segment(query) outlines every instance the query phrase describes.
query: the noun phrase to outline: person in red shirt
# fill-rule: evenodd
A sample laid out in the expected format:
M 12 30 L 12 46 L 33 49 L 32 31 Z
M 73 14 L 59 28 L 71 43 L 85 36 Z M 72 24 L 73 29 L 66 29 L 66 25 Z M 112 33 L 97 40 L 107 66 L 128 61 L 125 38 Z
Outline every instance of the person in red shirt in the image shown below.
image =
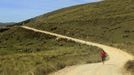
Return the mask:
M 101 50 L 100 53 L 101 58 L 104 65 L 104 62 L 107 56 L 107 53 L 103 50 Z

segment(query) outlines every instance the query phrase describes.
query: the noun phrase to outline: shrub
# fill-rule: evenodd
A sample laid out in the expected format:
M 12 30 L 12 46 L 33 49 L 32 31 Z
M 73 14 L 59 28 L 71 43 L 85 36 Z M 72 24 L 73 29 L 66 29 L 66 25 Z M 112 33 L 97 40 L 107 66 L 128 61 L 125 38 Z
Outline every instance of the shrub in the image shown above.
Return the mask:
M 132 61 L 128 61 L 125 65 L 125 69 L 130 72 L 131 72 L 131 75 L 134 75 L 134 60 L 130 60 Z

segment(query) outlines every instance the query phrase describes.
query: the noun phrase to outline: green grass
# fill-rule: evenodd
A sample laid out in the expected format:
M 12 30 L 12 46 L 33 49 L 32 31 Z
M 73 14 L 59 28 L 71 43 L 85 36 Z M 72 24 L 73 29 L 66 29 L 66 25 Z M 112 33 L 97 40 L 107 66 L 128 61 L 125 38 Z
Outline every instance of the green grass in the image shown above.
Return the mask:
M 56 40 L 56 37 L 36 32 L 35 32 L 18 27 L 12 27 L 10 28 L 5 30 L 1 32 L 0 33 L 0 75 L 47 75 L 48 73 L 56 71 L 61 69 L 67 66 L 77 65 L 78 64 L 93 63 L 101 61 L 99 54 L 100 49 L 96 47 L 83 45 L 70 41 L 63 39 Z
M 22 24 L 32 27 L 39 29 L 45 30 L 61 34 L 77 38 L 95 42 L 102 43 L 118 47 L 127 50 L 124 50 L 134 55 L 134 28 L 133 24 L 134 22 L 134 1 L 132 0 L 104 0 L 106 1 L 91 3 L 89 3 L 81 5 L 74 6 L 57 10 L 53 12 L 42 15 L 22 22 Z M 19 23 L 20 24 L 21 26 L 21 23 Z
M 134 25 L 133 27 L 134 21 L 134 0 L 104 0 L 104 1 L 92 3 L 89 3 L 65 8 L 48 13 L 25 21 L 17 24 L 18 25 L 22 25 L 22 24 L 39 29 L 46 30 L 48 31 L 57 33 L 73 37 L 89 41 L 106 44 L 112 46 L 120 48 L 125 51 L 134 55 Z

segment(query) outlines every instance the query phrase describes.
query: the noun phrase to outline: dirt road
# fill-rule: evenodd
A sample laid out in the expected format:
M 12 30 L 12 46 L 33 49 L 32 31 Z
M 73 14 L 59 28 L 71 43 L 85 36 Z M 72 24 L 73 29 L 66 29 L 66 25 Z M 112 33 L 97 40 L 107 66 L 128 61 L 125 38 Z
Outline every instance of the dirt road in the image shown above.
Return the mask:
M 80 43 L 88 45 L 91 45 L 96 46 L 105 50 L 108 54 L 110 58 L 104 65 L 102 63 L 86 64 L 82 65 L 78 65 L 67 67 L 57 72 L 50 74 L 51 75 L 124 75 L 122 71 L 122 68 L 125 63 L 129 60 L 132 60 L 133 58 L 133 56 L 132 56 L 127 53 L 122 51 L 122 50 L 115 48 L 100 44 L 91 42 L 85 41 L 82 40 L 69 37 L 57 34 L 45 31 L 36 29 L 30 27 L 24 26 L 21 27 L 29 30 L 32 30 L 36 32 L 39 32 L 47 34 L 54 36 L 57 36 L 59 38 L 63 38 L 74 41 Z

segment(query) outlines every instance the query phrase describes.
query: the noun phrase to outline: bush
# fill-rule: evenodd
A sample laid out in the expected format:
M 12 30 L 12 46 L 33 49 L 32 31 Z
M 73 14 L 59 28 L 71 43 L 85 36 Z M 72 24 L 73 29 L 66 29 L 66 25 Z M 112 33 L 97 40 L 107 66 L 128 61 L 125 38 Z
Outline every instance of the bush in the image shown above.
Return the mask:
M 128 61 L 125 65 L 125 69 L 131 73 L 131 75 L 134 75 L 134 60 L 130 60 L 132 61 Z

